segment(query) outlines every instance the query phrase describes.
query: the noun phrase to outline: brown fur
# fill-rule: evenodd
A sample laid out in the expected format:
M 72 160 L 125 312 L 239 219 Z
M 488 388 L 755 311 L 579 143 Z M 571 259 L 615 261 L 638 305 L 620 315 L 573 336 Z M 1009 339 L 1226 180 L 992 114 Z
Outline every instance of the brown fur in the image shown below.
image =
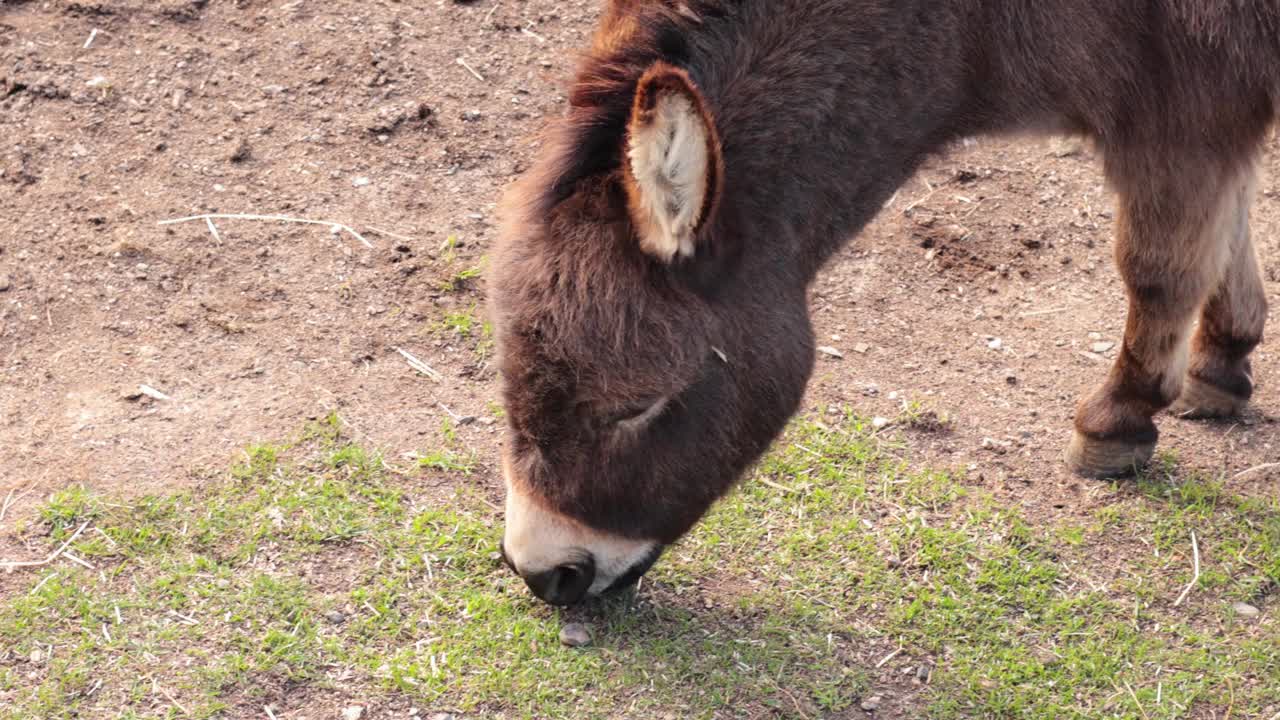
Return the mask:
M 828 257 L 864 225 L 926 156 L 956 139 L 983 132 L 1064 131 L 1088 134 L 1105 154 L 1105 173 L 1121 197 L 1115 256 L 1131 296 L 1124 347 L 1106 383 L 1080 406 L 1075 422 L 1083 443 L 1154 444 L 1153 415 L 1175 400 L 1183 384 L 1183 358 L 1197 311 L 1203 316 L 1187 368 L 1197 380 L 1246 399 L 1252 388 L 1246 357 L 1261 338 L 1265 304 L 1245 218 L 1252 163 L 1280 103 L 1280 3 L 1264 0 L 612 0 L 573 84 L 567 114 L 551 125 L 539 161 L 507 198 L 507 224 L 495 252 L 490 288 L 510 429 L 507 451 L 516 480 L 552 509 L 606 533 L 669 542 L 684 533 L 770 443 L 799 404 L 813 361 L 813 340 L 805 304 L 805 288 Z M 694 256 L 668 266 L 641 253 L 628 210 L 624 154 L 639 78 L 661 63 L 681 69 L 718 134 L 718 198 L 705 212 Z M 667 396 L 669 405 L 640 431 L 618 434 L 613 422 Z

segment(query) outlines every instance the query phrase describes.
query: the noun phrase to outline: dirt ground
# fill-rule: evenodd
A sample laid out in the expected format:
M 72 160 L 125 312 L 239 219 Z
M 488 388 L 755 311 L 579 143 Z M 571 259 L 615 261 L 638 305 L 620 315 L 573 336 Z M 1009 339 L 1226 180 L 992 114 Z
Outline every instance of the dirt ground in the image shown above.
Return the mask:
M 564 105 L 563 83 L 595 20 L 597 2 L 550 0 L 264 2 L 0 0 L 0 495 L 17 499 L 0 524 L 0 556 L 26 555 L 13 530 L 51 492 L 76 484 L 107 492 L 150 493 L 197 483 L 251 442 L 285 437 L 310 419 L 335 409 L 359 436 L 394 458 L 440 446 L 447 424 L 481 461 L 474 479 L 498 499 L 496 390 L 483 328 L 483 267 L 499 192 L 527 165 L 540 125 Z M 1124 294 L 1110 258 L 1111 200 L 1090 149 L 1064 142 L 979 138 L 928 164 L 822 275 L 811 292 L 820 341 L 844 355 L 819 359 L 807 405 L 846 404 L 867 415 L 897 416 L 907 401 L 952 418 L 951 431 L 908 433 L 917 461 L 964 469 L 1033 518 L 1085 514 L 1107 500 L 1108 486 L 1076 479 L 1060 465 L 1076 397 L 1104 376 L 1124 325 Z M 1207 424 L 1163 418 L 1162 443 L 1184 466 L 1224 473 L 1233 493 L 1276 496 L 1280 468 L 1235 475 L 1280 458 L 1280 347 L 1269 341 L 1255 354 L 1256 403 L 1239 421 Z M 1275 320 L 1280 297 L 1280 147 L 1272 141 L 1252 218 Z M 363 236 L 318 225 L 239 220 L 158 224 L 202 212 L 279 215 L 346 224 Z M 397 347 L 440 372 L 437 382 L 414 371 Z

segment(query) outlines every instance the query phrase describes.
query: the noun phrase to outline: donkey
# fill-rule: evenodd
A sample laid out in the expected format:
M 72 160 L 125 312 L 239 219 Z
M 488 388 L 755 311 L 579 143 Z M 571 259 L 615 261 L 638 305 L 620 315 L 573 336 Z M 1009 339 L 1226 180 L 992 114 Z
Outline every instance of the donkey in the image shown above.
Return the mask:
M 1149 461 L 1158 436 L 1152 416 L 1169 407 L 1186 416 L 1217 417 L 1239 413 L 1254 389 L 1248 356 L 1261 340 L 1267 302 L 1247 223 L 1257 156 L 1280 107 L 1280 2 L 1263 0 L 610 0 L 570 90 L 567 114 L 552 121 L 535 164 L 504 197 L 504 224 L 493 253 L 489 290 L 508 425 L 501 459 L 507 495 L 502 555 L 541 600 L 563 606 L 634 582 L 760 457 L 797 409 L 815 360 L 805 289 L 828 258 L 867 223 L 926 157 L 959 138 L 994 132 L 1066 132 L 1091 137 L 1105 158 L 1105 175 L 1119 196 L 1114 254 L 1129 295 L 1123 347 L 1104 382 L 1078 404 L 1066 462 L 1084 476 L 1117 477 Z

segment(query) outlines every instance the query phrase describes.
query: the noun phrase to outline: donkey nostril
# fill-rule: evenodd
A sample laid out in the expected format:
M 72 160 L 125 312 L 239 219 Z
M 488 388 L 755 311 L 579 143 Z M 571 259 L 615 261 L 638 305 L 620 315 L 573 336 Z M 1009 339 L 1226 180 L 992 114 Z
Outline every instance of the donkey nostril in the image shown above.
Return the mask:
M 524 576 L 525 582 L 536 596 L 549 604 L 563 606 L 573 605 L 581 601 L 594 581 L 595 571 L 593 562 L 560 565 L 551 570 Z

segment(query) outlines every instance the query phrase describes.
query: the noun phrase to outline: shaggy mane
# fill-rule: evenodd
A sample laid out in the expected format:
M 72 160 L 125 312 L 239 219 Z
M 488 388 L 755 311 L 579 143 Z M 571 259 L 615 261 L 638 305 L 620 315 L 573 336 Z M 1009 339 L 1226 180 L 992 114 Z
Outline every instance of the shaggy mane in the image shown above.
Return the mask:
M 521 214 L 524 221 L 538 221 L 573 192 L 582 179 L 612 172 L 621 166 L 626 128 L 639 78 L 658 60 L 687 70 L 697 80 L 697 69 L 688 67 L 690 56 L 689 34 L 701 24 L 725 17 L 740 0 L 616 0 L 610 4 L 589 49 L 579 61 L 577 71 L 569 89 L 567 114 L 552 121 L 544 136 L 544 148 L 522 185 L 527 192 L 521 193 L 526 205 Z

